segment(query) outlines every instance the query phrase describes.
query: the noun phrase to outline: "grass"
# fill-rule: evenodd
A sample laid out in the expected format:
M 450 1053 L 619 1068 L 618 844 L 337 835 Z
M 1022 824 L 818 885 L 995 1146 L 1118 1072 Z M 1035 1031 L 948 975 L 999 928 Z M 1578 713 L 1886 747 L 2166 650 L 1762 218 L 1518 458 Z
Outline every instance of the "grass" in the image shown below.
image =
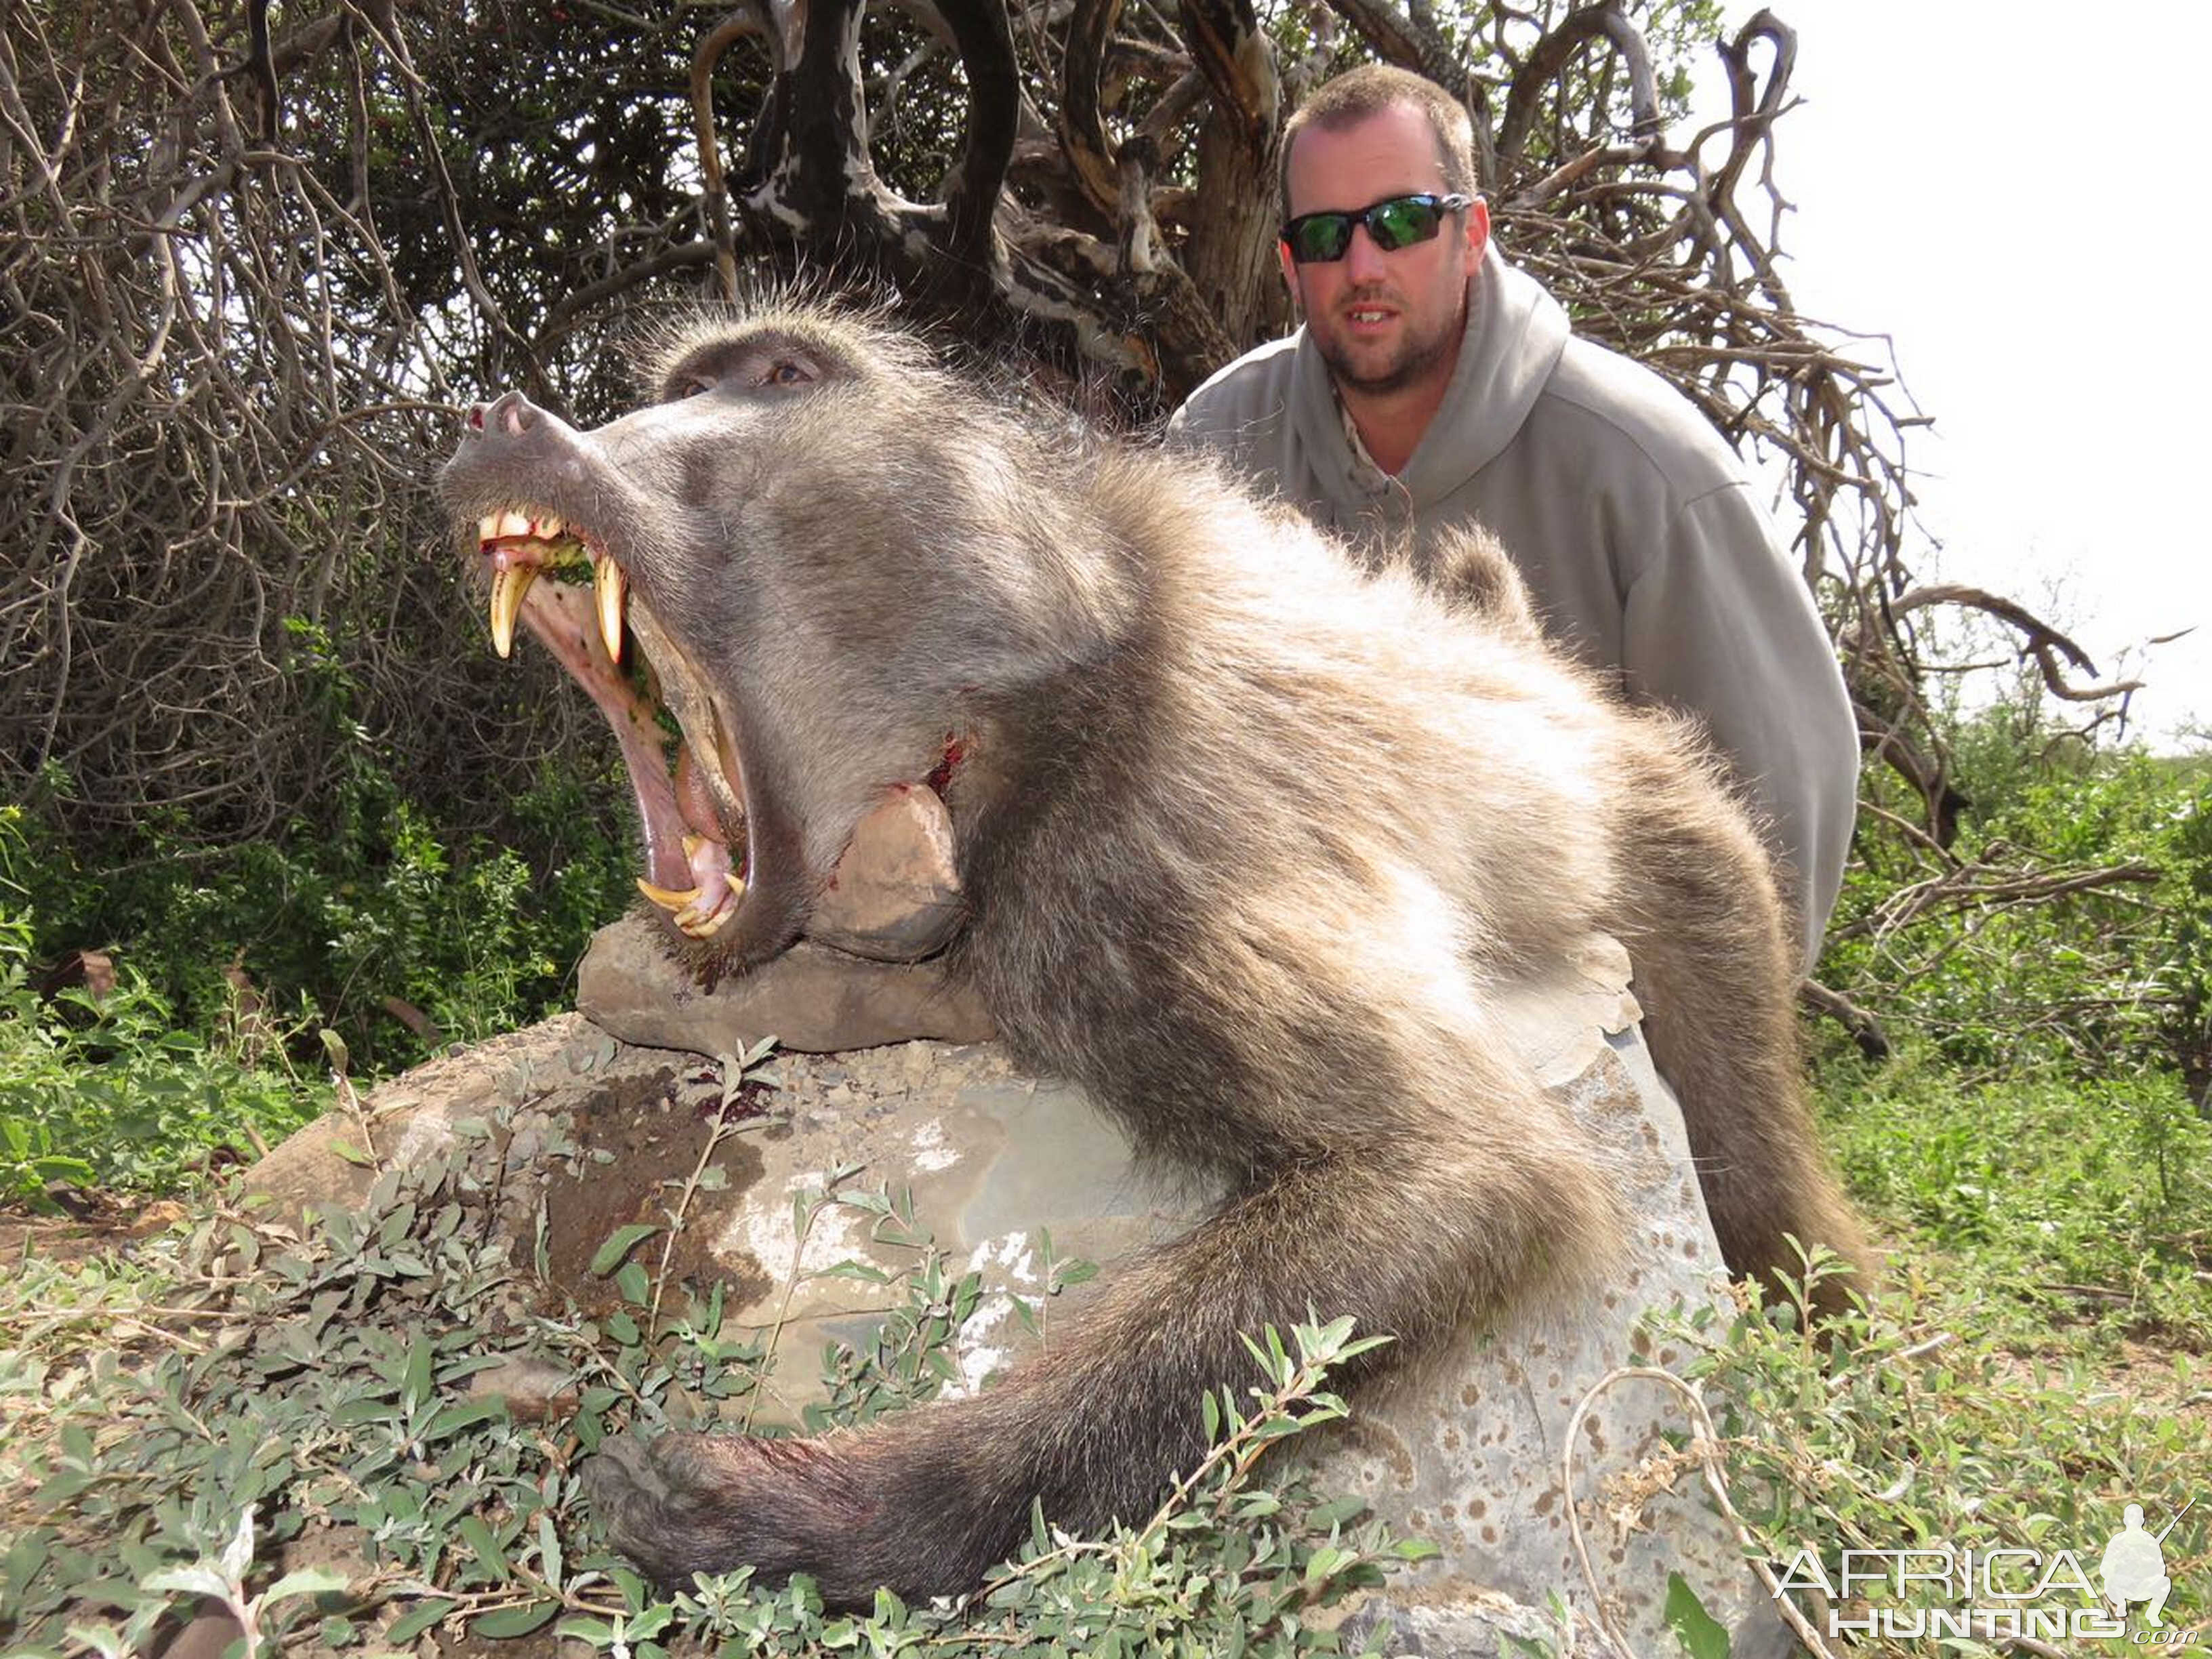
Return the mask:
M 2054 1344 L 2111 1356 L 2124 1339 L 2149 1340 L 2200 1352 L 2212 1348 L 2212 1124 L 2197 1110 L 2179 1078 L 2165 1071 L 2085 1081 L 2046 1069 L 1981 1082 L 1963 1080 L 1922 1052 L 1877 1071 L 1838 1062 L 1826 1077 L 1827 1133 L 1853 1192 L 1890 1237 L 1902 1238 L 1974 1297 L 1976 1327 L 2027 1351 L 2046 1351 Z

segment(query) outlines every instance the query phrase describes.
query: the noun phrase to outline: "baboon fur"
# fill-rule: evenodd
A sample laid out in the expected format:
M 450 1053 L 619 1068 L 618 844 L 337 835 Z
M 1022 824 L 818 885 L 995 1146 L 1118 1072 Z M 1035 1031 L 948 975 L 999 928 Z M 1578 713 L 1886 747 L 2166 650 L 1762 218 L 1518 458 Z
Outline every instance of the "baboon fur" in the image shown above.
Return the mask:
M 1446 546 L 1431 568 L 1364 570 L 1290 513 L 1251 499 L 1202 462 L 1097 440 L 983 394 L 878 319 L 799 305 L 707 324 L 670 345 L 653 406 L 586 434 L 510 394 L 482 412 L 443 481 L 456 516 L 546 507 L 590 530 L 720 714 L 756 828 L 752 892 L 710 953 L 670 935 L 703 969 L 740 970 L 787 945 L 855 822 L 884 789 L 938 775 L 970 913 L 944 965 L 980 993 L 1018 1064 L 1079 1083 L 1148 1152 L 1217 1177 L 1228 1196 L 1185 1237 L 1117 1273 L 1077 1328 L 986 1391 L 854 1431 L 784 1441 L 678 1435 L 614 1440 L 589 1468 L 592 1500 L 618 1546 L 665 1580 L 750 1563 L 769 1581 L 806 1571 L 834 1604 L 968 1590 L 1025 1536 L 1032 1503 L 1073 1529 L 1148 1516 L 1169 1477 L 1201 1455 L 1200 1395 L 1249 1371 L 1238 1334 L 1338 1313 L 1394 1339 L 1340 1379 L 1354 1388 L 1504 1305 L 1609 1271 L 1624 1221 L 1600 1156 L 1510 1051 L 1492 1011 L 1498 986 L 1544 968 L 1594 928 L 1626 944 L 1656 1066 L 1680 1094 L 1707 1206 L 1735 1272 L 1796 1271 L 1790 1236 L 1860 1259 L 1860 1234 L 1825 1164 L 1804 1105 L 1795 1036 L 1793 956 L 1762 846 L 1684 720 L 1623 707 L 1541 642 L 1510 566 L 1479 538 Z

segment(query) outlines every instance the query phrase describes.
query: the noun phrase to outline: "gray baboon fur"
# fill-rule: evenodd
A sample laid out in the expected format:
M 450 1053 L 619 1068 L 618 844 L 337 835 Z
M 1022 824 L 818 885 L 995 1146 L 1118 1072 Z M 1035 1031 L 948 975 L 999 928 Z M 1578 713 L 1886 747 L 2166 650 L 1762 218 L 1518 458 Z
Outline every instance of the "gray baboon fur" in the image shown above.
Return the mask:
M 1340 1312 L 1397 1340 L 1356 1365 L 1353 1387 L 1505 1302 L 1607 1267 L 1620 1218 L 1591 1149 L 1498 1040 L 1491 992 L 1596 927 L 1629 945 L 1656 1062 L 1680 1093 L 1704 1187 L 1730 1266 L 1745 1273 L 1796 1266 L 1786 1234 L 1858 1257 L 1860 1235 L 1823 1162 L 1803 1102 L 1794 1033 L 1792 957 L 1760 845 L 1683 723 L 1613 703 L 1539 641 L 1516 579 L 1486 543 L 1449 549 L 1429 587 L 1410 570 L 1358 571 L 1303 521 L 1243 495 L 1203 464 L 1093 441 L 996 406 L 873 321 L 803 306 L 707 327 L 670 349 L 653 407 L 583 434 L 511 394 L 482 412 L 443 482 L 459 518 L 521 506 L 588 526 L 720 711 L 754 823 L 754 892 L 711 954 L 736 970 L 786 945 L 857 817 L 890 785 L 939 775 L 971 913 L 945 967 L 980 991 L 1020 1064 L 1078 1081 L 1152 1152 L 1224 1178 L 1231 1196 L 1186 1237 L 1117 1277 L 1079 1328 L 985 1393 L 855 1432 L 781 1442 L 678 1435 L 615 1442 L 592 1466 L 592 1500 L 618 1545 L 664 1578 L 750 1562 L 769 1579 L 805 1570 L 835 1602 L 967 1589 L 1024 1536 L 1033 1499 L 1056 1524 L 1086 1528 L 1149 1513 L 1166 1478 L 1200 1455 L 1200 1394 L 1248 1368 L 1237 1333 Z

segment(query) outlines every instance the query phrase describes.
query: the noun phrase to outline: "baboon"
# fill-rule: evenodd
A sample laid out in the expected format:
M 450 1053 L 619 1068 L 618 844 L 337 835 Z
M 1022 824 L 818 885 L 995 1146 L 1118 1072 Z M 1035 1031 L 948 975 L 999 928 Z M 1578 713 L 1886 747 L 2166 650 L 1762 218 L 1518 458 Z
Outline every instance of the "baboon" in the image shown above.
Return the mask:
M 1450 549 L 1430 586 L 1411 569 L 1362 570 L 1288 511 L 1250 499 L 1203 462 L 1097 439 L 987 396 L 879 318 L 793 303 L 694 328 L 662 354 L 651 406 L 586 433 L 511 392 L 476 411 L 441 483 L 467 553 L 492 565 L 495 633 L 504 643 L 519 613 L 574 666 L 623 730 L 644 818 L 648 893 L 699 973 L 739 972 L 790 944 L 857 820 L 890 787 L 933 787 L 951 815 L 967 913 L 941 962 L 981 997 L 1020 1065 L 1077 1082 L 1152 1155 L 1211 1174 L 1227 1195 L 1188 1235 L 1119 1275 L 1071 1336 L 981 1393 L 855 1431 L 791 1441 L 681 1435 L 612 1440 L 588 1468 L 589 1496 L 616 1544 L 665 1581 L 750 1563 L 769 1581 L 805 1570 L 834 1604 L 967 1590 L 1020 1544 L 1033 1504 L 1069 1528 L 1141 1517 L 1203 1451 L 1200 1394 L 1249 1366 L 1238 1334 L 1322 1312 L 1394 1337 L 1337 1379 L 1354 1388 L 1503 1304 L 1607 1267 L 1621 1217 L 1593 1148 L 1498 1038 L 1492 993 L 1596 927 L 1627 944 L 1658 1066 L 1680 1091 L 1703 1186 L 1729 1265 L 1741 1273 L 1795 1267 L 1788 1235 L 1857 1257 L 1858 1231 L 1822 1160 L 1802 1098 L 1793 1030 L 1794 966 L 1761 846 L 1683 723 L 1613 703 L 1540 641 L 1504 558 L 1477 539 Z M 683 731 L 672 770 L 613 659 L 641 646 Z M 593 586 L 532 580 L 541 566 L 589 562 Z

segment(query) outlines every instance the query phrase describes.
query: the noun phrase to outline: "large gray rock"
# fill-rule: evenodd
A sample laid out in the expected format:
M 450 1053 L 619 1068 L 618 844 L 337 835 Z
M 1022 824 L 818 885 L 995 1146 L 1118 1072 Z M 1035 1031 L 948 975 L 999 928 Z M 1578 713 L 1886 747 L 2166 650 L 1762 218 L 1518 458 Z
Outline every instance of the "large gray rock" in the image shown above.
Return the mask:
M 969 993 L 948 981 L 939 963 L 868 960 L 805 939 L 757 969 L 704 993 L 669 957 L 653 923 L 633 914 L 598 931 L 579 969 L 578 1009 L 602 1028 L 629 1043 L 711 1054 L 742 1052 L 749 1042 L 770 1035 L 787 1050 L 823 1054 L 869 1048 L 917 1036 L 957 1043 L 987 1041 L 994 1033 L 988 1015 Z
M 1636 1659 L 1677 1651 L 1661 1613 L 1669 1573 L 1680 1572 L 1734 1635 L 1736 1659 L 1792 1650 L 1782 1626 L 1693 1476 L 1653 1481 L 1686 1423 L 1671 1394 L 1644 1382 L 1609 1387 L 1592 1401 L 1576 1437 L 1572 1493 L 1597 1583 L 1585 1574 L 1571 1540 L 1564 1462 L 1570 1419 L 1598 1381 L 1623 1364 L 1673 1365 L 1683 1357 L 1638 1334 L 1647 1310 L 1718 1304 L 1723 1278 L 1675 1105 L 1648 1062 L 1619 946 L 1595 937 L 1552 982 L 1523 987 L 1503 1012 L 1514 1041 L 1606 1153 L 1634 1227 L 1620 1261 L 1583 1294 L 1526 1306 L 1462 1340 L 1375 1400 L 1317 1457 L 1323 1486 L 1358 1494 L 1400 1531 L 1434 1540 L 1443 1553 L 1351 1613 L 1359 1623 L 1388 1614 L 1400 1654 L 1494 1656 L 1505 1632 L 1549 1638 L 1559 1650 L 1607 1652 L 1594 1626 L 1598 1601 Z M 919 1042 L 832 1056 L 782 1055 L 778 1129 L 731 1139 L 725 1191 L 702 1194 L 680 1267 L 730 1285 L 731 1325 L 781 1326 L 771 1398 L 794 1419 L 818 1389 L 814 1358 L 826 1340 L 865 1341 L 883 1314 L 883 1291 L 827 1271 L 848 1260 L 902 1270 L 912 1250 L 874 1242 L 866 1211 L 830 1204 L 798 1231 L 792 1199 L 836 1168 L 863 1165 L 856 1181 L 912 1188 L 914 1212 L 961 1266 L 982 1274 L 987 1300 L 963 1335 L 958 1388 L 973 1388 L 1034 1346 L 1014 1304 L 1044 1290 L 1042 1245 L 1103 1263 L 1176 1232 L 1202 1208 L 1206 1194 L 1164 1188 L 1142 1173 L 1119 1132 L 1072 1088 L 1017 1076 L 997 1048 Z M 586 1300 L 607 1292 L 582 1270 L 599 1242 L 625 1219 L 659 1219 L 667 1188 L 696 1162 L 720 1079 L 691 1055 L 614 1043 L 573 1017 L 408 1075 L 364 1103 L 383 1148 L 428 1150 L 451 1142 L 446 1124 L 500 1102 L 526 1101 L 541 1139 L 617 1153 L 585 1176 L 535 1168 L 507 1146 L 501 1184 L 521 1237 L 545 1207 L 553 1276 Z M 708 1034 L 695 1006 L 663 1009 L 661 1040 L 733 1053 L 775 1026 L 750 1024 L 728 1005 Z M 1613 1483 L 1659 1486 L 1626 1534 L 1607 1517 Z M 1562 1633 L 1549 1605 L 1563 1596 L 1576 1630 Z M 915 971 L 840 958 L 837 970 Z

